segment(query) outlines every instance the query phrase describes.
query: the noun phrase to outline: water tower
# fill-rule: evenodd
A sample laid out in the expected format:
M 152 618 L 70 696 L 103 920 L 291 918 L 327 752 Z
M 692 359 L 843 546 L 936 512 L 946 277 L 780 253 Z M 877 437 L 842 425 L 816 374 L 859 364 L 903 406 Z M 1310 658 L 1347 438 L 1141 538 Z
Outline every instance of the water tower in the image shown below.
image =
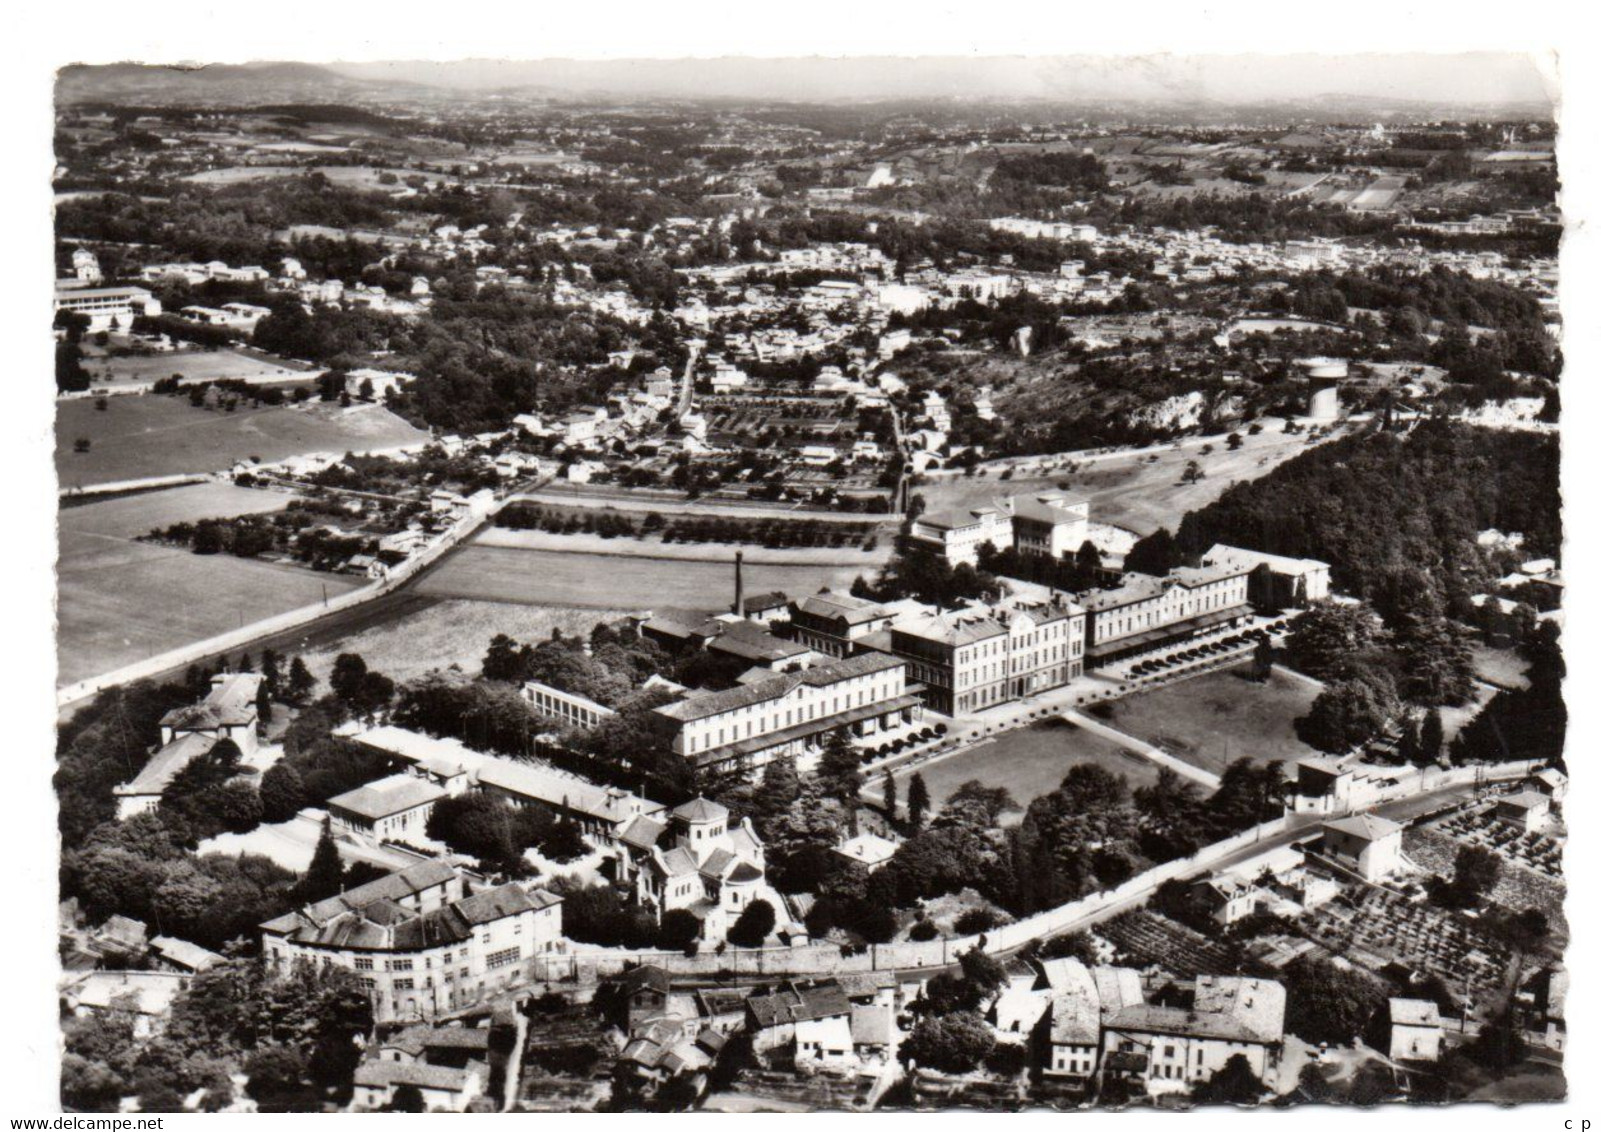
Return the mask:
M 1348 379 L 1348 365 L 1345 360 L 1320 357 L 1296 359 L 1295 365 L 1301 373 L 1311 384 L 1307 415 L 1315 421 L 1332 421 L 1338 418 L 1340 410 L 1338 392 L 1339 384 Z

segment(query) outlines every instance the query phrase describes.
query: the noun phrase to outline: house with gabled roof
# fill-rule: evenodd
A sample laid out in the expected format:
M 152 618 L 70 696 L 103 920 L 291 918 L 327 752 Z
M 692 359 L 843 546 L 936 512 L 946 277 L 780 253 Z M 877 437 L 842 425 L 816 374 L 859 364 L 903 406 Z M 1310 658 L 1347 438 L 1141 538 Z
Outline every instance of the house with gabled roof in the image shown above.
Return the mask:
M 223 674 L 212 677 L 212 689 L 203 700 L 168 711 L 160 721 L 161 746 L 132 779 L 114 787 L 119 821 L 156 809 L 167 786 L 192 762 L 208 754 L 223 739 L 231 740 L 246 759 L 257 750 L 257 699 L 263 676 L 255 673 Z
M 386 1108 L 394 1102 L 396 1090 L 409 1085 L 419 1091 L 425 1111 L 463 1112 L 472 1100 L 482 1093 L 489 1076 L 487 1066 L 482 1062 L 475 1062 L 466 1068 L 456 1068 L 425 1063 L 387 1060 L 368 1060 L 357 1067 L 353 1083 L 352 1107 L 373 1110 Z

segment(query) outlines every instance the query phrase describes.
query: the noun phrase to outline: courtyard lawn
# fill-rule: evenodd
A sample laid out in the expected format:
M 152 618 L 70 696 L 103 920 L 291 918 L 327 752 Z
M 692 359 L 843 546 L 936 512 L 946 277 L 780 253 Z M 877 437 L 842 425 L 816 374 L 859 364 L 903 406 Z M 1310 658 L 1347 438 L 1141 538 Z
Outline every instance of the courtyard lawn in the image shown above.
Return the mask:
M 428 437 L 382 406 L 362 405 L 346 409 L 320 403 L 295 407 L 241 408 L 231 413 L 192 407 L 186 399 L 154 395 L 109 397 L 105 411 L 95 409 L 93 398 L 58 402 L 55 464 L 61 489 L 184 473 L 208 473 L 226 469 L 234 462 L 255 457 L 267 462 L 310 452 L 366 451 L 419 443 Z M 79 437 L 91 441 L 89 452 L 73 451 Z
M 419 583 L 418 591 L 428 596 L 607 610 L 685 608 L 710 612 L 728 609 L 733 597 L 733 562 L 693 562 L 488 546 L 475 543 L 453 555 Z M 857 575 L 872 572 L 871 566 L 847 567 L 824 565 L 746 565 L 743 573 L 746 594 L 782 591 L 793 597 L 808 595 L 824 587 L 845 591 Z
M 1156 781 L 1156 765 L 1138 756 L 1124 751 L 1114 743 L 1061 720 L 1050 720 L 1004 733 L 989 741 L 925 765 L 896 769 L 898 795 L 904 800 L 912 773 L 920 773 L 936 807 L 968 780 L 978 780 L 987 786 L 1005 786 L 1019 805 L 1025 807 L 1034 799 L 1056 789 L 1071 767 L 1089 762 L 1126 777 L 1131 789 Z M 883 775 L 868 774 L 866 794 L 877 798 Z M 1016 812 L 1002 819 L 1006 822 L 1017 822 L 1022 815 Z
M 1229 763 L 1245 756 L 1261 763 L 1277 759 L 1290 763 L 1321 754 L 1295 736 L 1294 721 L 1307 713 L 1318 691 L 1314 683 L 1276 669 L 1267 684 L 1258 684 L 1246 678 L 1250 666 L 1240 666 L 1181 681 L 1111 702 L 1112 714 L 1102 721 L 1206 770 L 1219 774 Z
M 567 636 L 587 635 L 597 622 L 617 620 L 628 611 L 614 610 L 545 608 L 488 601 L 443 600 L 358 631 L 302 654 L 309 668 L 325 687 L 335 658 L 342 653 L 360 654 L 369 666 L 402 683 L 435 669 L 455 667 L 475 676 L 491 639 L 500 632 L 528 644 L 548 639 L 557 627 Z
M 137 495 L 69 508 L 60 512 L 57 581 L 57 682 L 62 685 L 103 673 L 178 646 L 343 593 L 363 583 L 360 579 L 224 555 L 198 556 L 183 550 L 136 541 L 138 536 L 177 521 L 276 510 L 286 505 L 286 495 L 208 483 Z

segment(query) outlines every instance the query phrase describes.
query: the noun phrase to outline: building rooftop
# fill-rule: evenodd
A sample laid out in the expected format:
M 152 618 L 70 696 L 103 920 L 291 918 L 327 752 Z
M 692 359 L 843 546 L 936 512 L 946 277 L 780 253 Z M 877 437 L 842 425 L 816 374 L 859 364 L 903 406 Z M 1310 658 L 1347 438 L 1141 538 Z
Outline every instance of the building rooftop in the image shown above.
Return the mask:
M 473 1079 L 482 1077 L 475 1069 L 459 1069 L 416 1062 L 385 1060 L 363 1061 L 356 1069 L 354 1080 L 356 1086 L 383 1088 L 405 1085 L 450 1092 L 461 1092 L 468 1088 Z
M 327 805 L 330 810 L 342 811 L 370 821 L 377 821 L 435 802 L 446 795 L 444 788 L 427 779 L 410 774 L 400 773 L 383 778 L 329 799 Z
M 1324 823 L 1323 828 L 1370 841 L 1377 841 L 1402 832 L 1403 828 L 1400 824 L 1385 818 L 1370 814 L 1362 813 Z
M 880 604 L 845 593 L 826 591 L 802 599 L 795 605 L 798 612 L 821 619 L 841 620 L 852 625 L 863 624 L 882 619 L 891 615 Z
M 1389 1003 L 1390 1018 L 1393 1025 L 1436 1026 L 1441 1026 L 1441 1017 L 1438 1005 L 1432 1000 L 1397 998 L 1390 998 Z
M 196 732 L 187 732 L 160 748 L 131 781 L 117 786 L 113 792 L 118 795 L 141 796 L 161 794 L 176 776 L 195 759 L 209 752 L 218 741 L 211 736 Z
M 777 674 L 768 679 L 725 690 L 706 693 L 654 709 L 659 715 L 685 723 L 714 716 L 781 697 L 802 684 L 823 687 L 845 680 L 904 666 L 904 660 L 882 653 L 870 652 L 815 666 L 802 672 Z

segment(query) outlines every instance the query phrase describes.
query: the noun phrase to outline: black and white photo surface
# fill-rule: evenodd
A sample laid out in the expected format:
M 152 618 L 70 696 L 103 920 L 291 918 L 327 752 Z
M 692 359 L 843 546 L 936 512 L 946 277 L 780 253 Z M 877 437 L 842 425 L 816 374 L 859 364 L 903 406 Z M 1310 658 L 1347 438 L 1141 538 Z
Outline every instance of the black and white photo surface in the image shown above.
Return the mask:
M 55 405 L 60 1106 L 71 1113 L 990 1111 L 1533 1103 L 1567 1096 L 1567 794 L 1558 254 L 1563 235 L 1555 86 L 1533 56 L 1481 54 L 770 58 L 68 64 L 54 75 Z

